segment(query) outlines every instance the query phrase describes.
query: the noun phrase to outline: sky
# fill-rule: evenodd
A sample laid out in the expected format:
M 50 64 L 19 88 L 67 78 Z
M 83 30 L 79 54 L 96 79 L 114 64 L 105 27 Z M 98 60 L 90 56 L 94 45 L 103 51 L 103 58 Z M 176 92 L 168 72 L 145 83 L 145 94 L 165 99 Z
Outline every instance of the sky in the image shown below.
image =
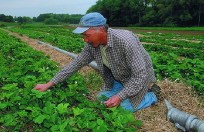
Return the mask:
M 97 0 L 0 0 L 0 14 L 15 16 L 17 17 L 20 16 L 36 17 L 40 15 L 41 14 L 47 13 L 62 14 L 85 14 L 88 9 L 93 5 L 95 5 Z

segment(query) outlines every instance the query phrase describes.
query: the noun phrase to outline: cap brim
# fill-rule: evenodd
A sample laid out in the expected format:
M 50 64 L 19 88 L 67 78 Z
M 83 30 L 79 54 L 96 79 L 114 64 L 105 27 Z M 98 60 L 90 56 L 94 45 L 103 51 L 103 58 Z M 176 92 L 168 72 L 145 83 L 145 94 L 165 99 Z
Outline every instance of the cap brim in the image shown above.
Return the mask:
M 73 33 L 80 34 L 88 30 L 90 28 L 88 27 L 77 27 L 76 29 L 72 31 Z

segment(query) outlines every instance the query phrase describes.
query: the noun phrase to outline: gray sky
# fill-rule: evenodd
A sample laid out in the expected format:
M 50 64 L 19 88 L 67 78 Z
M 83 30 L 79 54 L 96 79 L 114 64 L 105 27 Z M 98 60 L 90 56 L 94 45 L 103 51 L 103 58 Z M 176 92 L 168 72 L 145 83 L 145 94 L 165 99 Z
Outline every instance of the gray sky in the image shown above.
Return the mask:
M 23 16 L 36 17 L 40 14 L 46 13 L 65 14 L 85 14 L 88 9 L 93 5 L 95 4 L 97 0 L 0 0 L 0 14 L 2 14 L 14 16 Z

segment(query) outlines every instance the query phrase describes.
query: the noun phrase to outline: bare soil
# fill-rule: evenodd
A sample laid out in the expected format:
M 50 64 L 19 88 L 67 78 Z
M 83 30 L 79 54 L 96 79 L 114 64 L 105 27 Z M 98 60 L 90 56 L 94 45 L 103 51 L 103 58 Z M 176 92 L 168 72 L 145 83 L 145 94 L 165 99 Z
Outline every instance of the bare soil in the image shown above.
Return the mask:
M 161 88 L 161 94 L 159 98 L 159 102 L 155 105 L 137 112 L 135 114 L 136 119 L 142 120 L 143 124 L 142 128 L 141 128 L 137 131 L 142 132 L 177 132 L 177 131 L 173 124 L 173 123 L 168 122 L 166 117 L 167 113 L 167 109 L 164 103 L 164 99 L 166 99 L 171 102 L 172 105 L 181 110 L 190 114 L 197 115 L 200 119 L 204 119 L 204 106 L 201 102 L 199 98 L 191 89 L 191 87 L 189 87 L 182 83 L 178 83 L 167 80 L 161 80 L 163 81 L 158 81 L 157 83 Z M 47 55 L 54 61 L 58 63 L 61 67 L 65 65 L 71 61 L 72 59 L 66 55 L 55 50 L 49 47 L 49 46 L 38 44 L 38 40 L 29 38 L 27 36 L 23 36 L 16 33 L 13 33 L 8 31 L 10 34 L 20 39 L 24 42 L 25 42 L 34 49 L 37 50 L 44 52 Z M 87 73 L 94 71 L 91 67 L 85 67 L 80 70 L 80 73 L 84 75 Z

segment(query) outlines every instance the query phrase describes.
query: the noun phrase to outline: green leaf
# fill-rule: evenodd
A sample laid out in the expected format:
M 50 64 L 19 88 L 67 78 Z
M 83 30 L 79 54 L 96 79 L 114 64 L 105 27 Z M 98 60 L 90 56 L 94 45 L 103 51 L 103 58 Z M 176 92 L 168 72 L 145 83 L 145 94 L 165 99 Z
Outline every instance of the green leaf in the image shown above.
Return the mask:
M 16 96 L 12 98 L 12 101 L 20 101 L 21 99 L 21 97 L 20 96 Z
M 110 108 L 106 108 L 109 110 L 113 112 L 118 108 L 116 107 L 112 107 Z
M 90 129 L 94 129 L 97 125 L 98 124 L 94 121 L 90 122 L 87 122 L 87 126 L 86 127 Z
M 51 131 L 54 132 L 58 132 L 59 130 L 59 125 L 54 125 L 51 127 Z
M 45 120 L 47 116 L 45 115 L 40 114 L 40 115 L 35 118 L 34 117 L 34 122 L 40 124 L 44 121 L 44 118 Z
M 64 103 L 60 103 L 59 105 L 58 103 L 57 109 L 60 114 L 68 113 L 67 112 L 67 107 L 70 105 L 68 103 L 62 104 Z
M 134 124 L 136 125 L 134 126 L 142 127 L 142 121 L 138 120 L 136 120 Z
M 104 121 L 100 119 L 97 119 L 97 124 L 100 125 L 104 124 Z
M 32 89 L 31 92 L 34 93 L 32 94 L 38 98 L 43 98 L 41 97 L 47 93 L 48 92 L 41 92 L 37 90 Z
M 10 90 L 14 89 L 14 90 L 18 89 L 17 84 L 15 83 L 13 84 L 8 84 L 2 87 L 1 89 L 9 91 Z
M 24 110 L 20 111 L 19 110 L 18 115 L 21 117 L 26 117 L 28 113 L 29 112 L 27 112 Z
M 55 106 L 56 108 L 55 104 L 53 104 L 49 101 L 48 100 L 45 104 L 45 107 L 43 108 L 43 112 L 47 114 L 53 114 L 55 111 Z
M 69 124 L 70 126 L 74 126 L 76 124 L 76 120 L 74 119 L 77 119 L 72 117 L 70 118 L 69 119 Z
M 107 130 L 107 125 L 105 124 L 103 120 L 99 119 L 97 119 L 97 122 L 98 126 L 92 130 L 94 131 L 92 132 L 106 132 Z
M 8 105 L 8 103 L 0 103 L 0 109 L 3 109 L 7 107 Z
M 6 126 L 15 126 L 17 124 L 16 119 L 16 117 L 12 114 L 8 114 L 3 117 L 5 123 L 3 124 Z
M 77 107 L 76 108 L 72 108 L 73 112 L 75 117 L 79 115 L 83 112 L 84 112 L 84 109 L 81 109 Z
M 64 132 L 64 130 L 69 122 L 70 121 L 65 121 L 64 123 L 60 125 L 60 132 Z

